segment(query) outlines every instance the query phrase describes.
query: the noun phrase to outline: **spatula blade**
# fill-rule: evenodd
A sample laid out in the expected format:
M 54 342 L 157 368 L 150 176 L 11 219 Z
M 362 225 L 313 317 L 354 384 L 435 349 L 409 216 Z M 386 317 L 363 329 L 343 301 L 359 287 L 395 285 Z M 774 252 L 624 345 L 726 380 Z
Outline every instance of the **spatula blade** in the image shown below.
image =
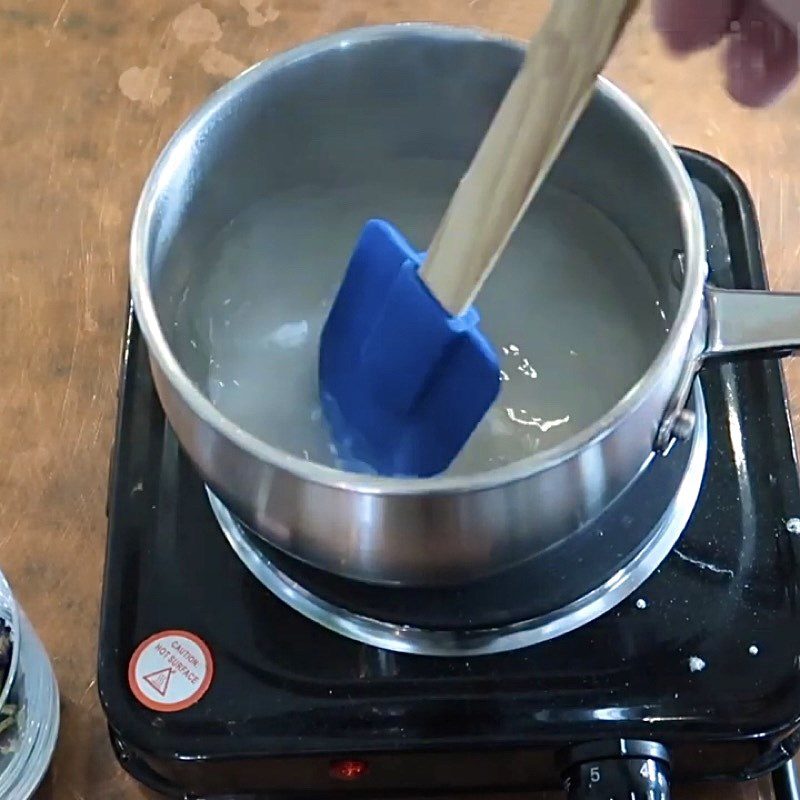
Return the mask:
M 501 386 L 498 355 L 479 329 L 479 315 L 474 308 L 454 318 L 437 301 L 417 275 L 425 254 L 417 252 L 397 229 L 386 220 L 369 220 L 361 233 L 323 331 L 320 346 L 319 379 L 323 407 L 343 467 L 373 471 L 383 475 L 428 477 L 443 471 L 452 462 L 495 399 Z

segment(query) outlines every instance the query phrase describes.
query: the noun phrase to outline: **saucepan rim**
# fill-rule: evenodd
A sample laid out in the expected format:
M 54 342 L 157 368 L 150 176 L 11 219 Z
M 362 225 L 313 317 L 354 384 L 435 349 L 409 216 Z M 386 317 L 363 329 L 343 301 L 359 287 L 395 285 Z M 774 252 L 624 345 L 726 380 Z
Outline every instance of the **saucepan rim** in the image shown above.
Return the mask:
M 150 242 L 157 230 L 158 200 L 176 174 L 182 173 L 205 129 L 242 93 L 292 64 L 332 49 L 351 47 L 407 37 L 466 43 L 495 42 L 521 51 L 521 42 L 482 30 L 426 23 L 403 23 L 359 28 L 340 32 L 307 43 L 251 67 L 217 91 L 181 125 L 161 153 L 147 179 L 135 211 L 130 244 L 130 284 L 135 312 L 151 357 L 195 416 L 251 457 L 307 481 L 336 488 L 377 495 L 416 495 L 449 494 L 487 489 L 525 479 L 556 466 L 608 436 L 644 402 L 681 350 L 688 362 L 690 342 L 703 302 L 705 238 L 697 196 L 677 153 L 651 119 L 630 97 L 605 78 L 600 78 L 596 89 L 616 104 L 645 135 L 666 174 L 677 203 L 685 257 L 684 282 L 678 310 L 668 335 L 648 369 L 615 406 L 593 423 L 559 444 L 518 461 L 474 474 L 420 478 L 384 477 L 353 473 L 314 463 L 289 453 L 247 432 L 219 411 L 183 369 L 169 345 L 160 324 L 152 294 L 148 256 Z M 665 254 L 665 269 L 671 254 Z

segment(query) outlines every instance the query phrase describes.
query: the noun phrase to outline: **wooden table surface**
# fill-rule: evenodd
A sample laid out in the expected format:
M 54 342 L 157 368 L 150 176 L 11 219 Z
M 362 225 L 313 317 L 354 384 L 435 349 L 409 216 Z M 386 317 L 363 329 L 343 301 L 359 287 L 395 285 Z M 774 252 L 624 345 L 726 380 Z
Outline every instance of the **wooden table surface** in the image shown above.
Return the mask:
M 63 718 L 60 743 L 50 776 L 38 796 L 47 800 L 131 800 L 145 796 L 112 758 L 95 689 L 96 625 L 106 531 L 104 508 L 127 277 L 127 236 L 133 207 L 146 172 L 173 129 L 205 96 L 244 67 L 305 40 L 334 30 L 369 23 L 419 19 L 468 24 L 527 38 L 543 16 L 545 0 L 201 0 L 0 0 L 0 370 L 4 380 L 0 401 L 0 563 L 52 656 L 63 696 Z M 697 147 L 725 159 L 746 179 L 757 201 L 773 287 L 800 290 L 800 94 L 794 93 L 766 115 L 733 106 L 717 83 L 717 54 L 705 54 L 677 63 L 668 58 L 641 12 L 607 72 L 639 100 L 676 143 Z M 766 789 L 755 787 L 693 790 L 678 796 L 702 800 L 753 800 L 770 795 Z M 793 395 L 800 391 L 800 371 L 789 367 Z

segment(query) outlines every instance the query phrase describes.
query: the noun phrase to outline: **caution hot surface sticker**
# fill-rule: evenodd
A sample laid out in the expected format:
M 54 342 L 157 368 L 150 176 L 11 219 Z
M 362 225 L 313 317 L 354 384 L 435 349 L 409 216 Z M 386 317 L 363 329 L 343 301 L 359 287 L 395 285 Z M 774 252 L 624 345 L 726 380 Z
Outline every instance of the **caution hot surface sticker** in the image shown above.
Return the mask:
M 176 712 L 192 706 L 202 698 L 211 684 L 213 673 L 213 660 L 208 646 L 196 634 L 181 630 L 168 630 L 153 635 L 141 643 L 131 658 L 128 673 L 129 685 L 134 696 L 146 707 L 161 712 Z

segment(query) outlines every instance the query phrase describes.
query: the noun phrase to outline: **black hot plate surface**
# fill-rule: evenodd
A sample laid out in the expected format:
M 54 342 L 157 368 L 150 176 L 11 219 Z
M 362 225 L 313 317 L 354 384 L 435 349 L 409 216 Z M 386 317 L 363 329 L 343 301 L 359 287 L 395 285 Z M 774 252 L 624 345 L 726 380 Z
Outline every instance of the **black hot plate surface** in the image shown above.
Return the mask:
M 110 479 L 108 545 L 99 652 L 99 687 L 114 741 L 124 764 L 139 778 L 177 796 L 278 789 L 336 794 L 327 772 L 330 758 L 369 754 L 372 766 L 363 786 L 435 790 L 439 787 L 541 788 L 558 783 L 551 753 L 564 743 L 598 738 L 635 737 L 661 741 L 674 751 L 676 777 L 744 776 L 773 765 L 797 745 L 791 735 L 800 716 L 800 611 L 798 589 L 800 545 L 800 490 L 781 374 L 777 362 L 752 360 L 706 366 L 702 378 L 710 422 L 709 462 L 698 506 L 675 550 L 638 592 L 596 621 L 564 637 L 520 651 L 476 658 L 441 658 L 393 654 L 343 638 L 294 613 L 258 583 L 236 557 L 217 526 L 202 483 L 167 425 L 152 385 L 145 348 L 133 318 L 127 331 L 120 388 L 120 411 Z M 712 282 L 724 287 L 765 288 L 756 221 L 746 192 L 729 170 L 701 155 L 682 153 L 697 185 L 705 215 Z M 216 669 L 209 690 L 196 705 L 171 715 L 147 710 L 128 689 L 127 669 L 133 652 L 149 635 L 171 629 L 191 630 L 209 644 Z

